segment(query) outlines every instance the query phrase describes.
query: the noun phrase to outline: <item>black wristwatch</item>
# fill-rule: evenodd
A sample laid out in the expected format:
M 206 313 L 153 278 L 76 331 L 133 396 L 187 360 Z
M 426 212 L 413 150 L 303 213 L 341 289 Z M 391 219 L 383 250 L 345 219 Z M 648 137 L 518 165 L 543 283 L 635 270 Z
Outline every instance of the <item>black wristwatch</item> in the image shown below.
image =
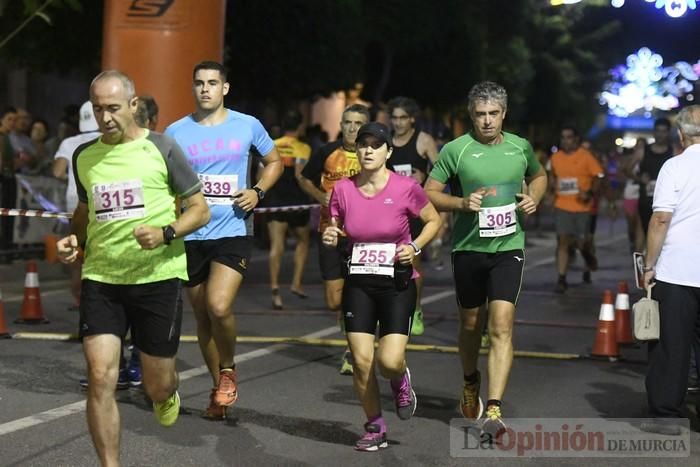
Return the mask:
M 256 186 L 253 186 L 251 189 L 255 191 L 257 195 L 259 200 L 262 200 L 265 196 L 265 191 L 260 188 Z
M 174 228 L 170 225 L 165 225 L 167 226 L 162 227 L 164 243 L 166 245 L 170 245 L 172 240 L 176 239 L 176 232 Z

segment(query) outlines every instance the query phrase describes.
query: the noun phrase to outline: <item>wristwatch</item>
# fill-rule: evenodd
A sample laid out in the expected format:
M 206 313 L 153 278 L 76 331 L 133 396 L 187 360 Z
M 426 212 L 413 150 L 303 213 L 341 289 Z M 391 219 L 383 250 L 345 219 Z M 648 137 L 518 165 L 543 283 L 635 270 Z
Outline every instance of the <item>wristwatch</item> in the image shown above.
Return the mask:
M 170 225 L 165 225 L 167 226 L 162 227 L 164 243 L 166 245 L 170 245 L 172 240 L 176 239 L 176 232 L 174 228 Z
M 265 196 L 265 191 L 260 188 L 256 186 L 253 186 L 251 189 L 255 191 L 257 195 L 259 200 L 262 200 Z
M 415 256 L 419 255 L 422 251 L 415 243 L 416 242 L 412 241 L 408 244 L 414 249 L 415 253 Z

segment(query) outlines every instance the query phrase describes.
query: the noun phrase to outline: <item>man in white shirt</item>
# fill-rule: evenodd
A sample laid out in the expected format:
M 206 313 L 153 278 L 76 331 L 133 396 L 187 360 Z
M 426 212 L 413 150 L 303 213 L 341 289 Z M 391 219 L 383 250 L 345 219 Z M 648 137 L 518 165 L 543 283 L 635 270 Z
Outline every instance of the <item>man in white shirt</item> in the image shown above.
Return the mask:
M 700 171 L 700 104 L 684 108 L 678 115 L 677 122 L 684 151 L 678 156 L 668 160 L 663 166 L 656 183 L 653 200 L 653 212 L 647 234 L 647 256 L 644 269 L 644 284 L 646 288 L 655 281 L 653 296 L 659 303 L 661 332 L 659 341 L 649 344 L 649 366 L 646 379 L 646 385 L 650 415 L 658 419 L 680 418 L 686 391 L 691 345 L 700 338 L 700 249 L 697 242 L 697 236 L 700 231 L 700 180 L 697 176 Z M 680 432 L 678 425 L 672 421 L 658 421 L 642 424 L 642 430 L 667 434 L 676 434 Z

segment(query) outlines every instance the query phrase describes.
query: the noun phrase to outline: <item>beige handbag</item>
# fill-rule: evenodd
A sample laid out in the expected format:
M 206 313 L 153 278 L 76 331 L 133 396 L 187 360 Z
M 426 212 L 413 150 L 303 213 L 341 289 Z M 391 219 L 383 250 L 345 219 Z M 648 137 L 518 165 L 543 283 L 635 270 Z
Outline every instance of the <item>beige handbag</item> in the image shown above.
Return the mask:
M 657 301 L 651 298 L 651 293 L 652 285 L 647 288 L 647 296 L 642 298 L 633 305 L 634 333 L 634 337 L 640 341 L 645 341 L 658 340 L 660 336 L 660 328 L 659 305 Z

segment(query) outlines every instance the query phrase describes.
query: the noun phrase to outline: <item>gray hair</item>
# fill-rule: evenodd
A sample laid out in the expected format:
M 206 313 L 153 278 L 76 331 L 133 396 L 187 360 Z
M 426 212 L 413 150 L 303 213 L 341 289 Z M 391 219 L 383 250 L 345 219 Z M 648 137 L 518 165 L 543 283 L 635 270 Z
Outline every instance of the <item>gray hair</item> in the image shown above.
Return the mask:
M 685 137 L 694 138 L 700 137 L 700 105 L 692 105 L 684 108 L 678 113 L 677 122 L 681 132 Z
M 91 90 L 95 83 L 102 80 L 112 78 L 118 79 L 122 84 L 126 94 L 126 99 L 129 101 L 135 97 L 135 86 L 133 80 L 129 76 L 122 72 L 117 70 L 106 70 L 98 74 L 93 80 L 90 86 Z
M 484 81 L 473 86 L 469 92 L 468 99 L 468 109 L 471 114 L 477 102 L 477 101 L 486 102 L 491 102 L 500 105 L 504 112 L 507 108 L 507 102 L 508 98 L 507 93 L 504 87 L 492 81 Z

